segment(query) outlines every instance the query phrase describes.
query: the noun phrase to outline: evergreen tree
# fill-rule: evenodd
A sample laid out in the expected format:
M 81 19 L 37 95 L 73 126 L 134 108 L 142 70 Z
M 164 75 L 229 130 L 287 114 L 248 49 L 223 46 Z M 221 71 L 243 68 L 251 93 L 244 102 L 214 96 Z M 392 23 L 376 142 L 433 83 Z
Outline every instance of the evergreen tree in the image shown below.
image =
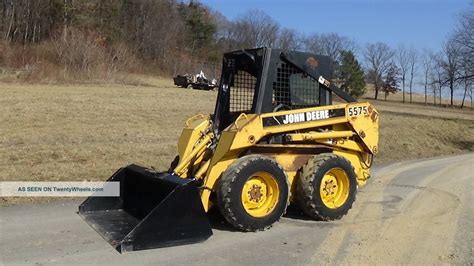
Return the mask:
M 399 90 L 398 86 L 400 71 L 398 67 L 393 63 L 391 63 L 387 71 L 387 73 L 384 81 L 382 86 L 382 90 L 385 94 L 385 100 L 390 93 L 394 94 L 395 93 Z
M 191 52 L 208 47 L 212 45 L 214 40 L 214 34 L 216 33 L 217 27 L 212 16 L 207 8 L 198 2 L 190 1 L 189 4 L 181 3 L 178 6 L 178 10 L 181 16 L 185 23 L 187 31 L 186 34 L 189 43 L 191 47 Z
M 366 91 L 366 85 L 362 68 L 352 52 L 350 51 L 341 51 L 341 63 L 339 67 L 339 77 L 342 89 L 349 93 L 354 97 L 359 97 L 363 95 Z

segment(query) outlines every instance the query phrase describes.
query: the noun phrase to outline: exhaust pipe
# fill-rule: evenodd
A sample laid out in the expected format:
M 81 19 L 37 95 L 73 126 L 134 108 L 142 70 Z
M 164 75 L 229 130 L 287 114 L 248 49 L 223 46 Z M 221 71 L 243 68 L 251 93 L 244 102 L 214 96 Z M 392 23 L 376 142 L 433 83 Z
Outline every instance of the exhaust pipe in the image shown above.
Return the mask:
M 194 180 L 186 179 L 167 173 L 157 173 L 152 170 L 135 165 L 130 165 L 118 170 L 108 181 L 120 181 L 120 197 L 89 197 L 80 205 L 78 214 L 96 231 L 107 241 L 120 252 L 124 252 L 172 246 L 201 242 L 212 236 L 212 230 L 201 202 L 199 191 Z

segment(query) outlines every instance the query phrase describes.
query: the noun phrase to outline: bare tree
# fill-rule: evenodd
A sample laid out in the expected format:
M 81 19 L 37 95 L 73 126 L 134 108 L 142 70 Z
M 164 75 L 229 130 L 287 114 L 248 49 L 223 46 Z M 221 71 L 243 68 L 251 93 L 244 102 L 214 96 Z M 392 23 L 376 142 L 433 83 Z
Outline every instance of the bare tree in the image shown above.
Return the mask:
M 459 48 L 453 40 L 448 40 L 443 46 L 442 50 L 443 56 L 441 62 L 441 66 L 443 69 L 443 83 L 449 87 L 450 91 L 450 104 L 452 108 L 454 105 L 453 99 L 454 99 L 455 82 L 457 81 L 459 68 L 460 52 Z
M 375 93 L 375 98 L 377 100 L 379 91 L 383 84 L 382 76 L 384 76 L 390 66 L 391 61 L 394 55 L 394 53 L 390 47 L 384 43 L 379 42 L 375 43 L 370 43 L 366 45 L 364 52 L 364 56 L 368 69 L 369 74 L 368 77 L 370 83 L 371 81 L 374 85 Z
M 214 16 L 214 20 L 216 24 L 217 28 L 215 38 L 218 48 L 220 48 L 222 52 L 241 49 L 250 47 L 248 43 L 251 42 L 246 38 L 241 37 L 247 33 L 243 32 L 245 28 L 243 26 L 240 21 L 231 21 L 221 14 L 215 11 Z
M 397 49 L 395 54 L 395 58 L 398 64 L 400 77 L 402 85 L 402 102 L 405 103 L 405 89 L 406 77 L 409 67 L 410 60 L 409 56 L 409 52 L 407 48 L 403 45 L 399 45 Z
M 439 98 L 439 105 L 443 104 L 442 103 L 442 90 L 444 86 L 443 73 L 444 75 L 443 62 L 443 55 L 439 52 L 435 54 L 431 54 L 431 59 L 433 63 L 432 68 L 432 70 L 430 74 L 430 83 L 432 88 L 433 98 L 433 104 L 436 105 L 436 99 L 438 94 Z
M 355 53 L 357 46 L 355 42 L 347 37 L 340 35 L 336 33 L 324 33 L 322 34 L 315 34 L 308 36 L 305 40 L 305 49 L 311 52 L 328 56 L 335 62 L 340 62 L 341 51 L 350 51 Z
M 467 76 L 471 75 L 469 73 L 469 68 L 466 64 L 466 60 L 462 60 L 462 64 L 463 63 L 460 68 L 461 68 L 460 73 L 459 71 L 461 77 L 465 77 L 463 78 L 462 78 L 458 81 L 459 85 L 463 86 L 463 91 L 464 89 L 463 95 L 462 102 L 460 107 L 463 108 L 464 106 L 466 97 L 471 90 L 472 92 L 472 88 L 474 84 L 474 79 L 467 78 Z M 472 94 L 471 93 L 471 98 L 472 98 Z M 471 100 L 472 103 L 472 99 Z
M 412 103 L 412 95 L 413 81 L 415 76 L 416 70 L 416 64 L 418 57 L 418 53 L 416 49 L 412 47 L 409 50 L 408 54 L 409 62 L 410 78 L 409 87 L 410 99 L 410 103 Z
M 457 45 L 462 55 L 460 65 L 461 63 L 461 68 L 460 75 L 458 78 L 460 83 L 463 85 L 464 89 L 463 99 L 461 105 L 461 109 L 464 105 L 465 101 L 467 95 L 470 94 L 471 106 L 472 110 L 472 89 L 474 85 L 474 1 L 472 1 L 469 10 L 461 14 L 459 26 L 457 28 L 452 38 Z
M 474 86 L 471 86 L 469 91 L 470 101 L 470 108 L 473 109 L 473 88 Z
M 457 79 L 467 79 L 473 82 L 474 78 L 474 1 L 471 1 L 469 8 L 465 12 L 461 14 L 459 19 L 459 23 L 451 39 L 456 45 L 462 55 L 462 62 L 464 70 L 462 74 Z
M 136 1 L 131 1 L 126 5 L 122 6 L 122 18 L 124 37 L 138 53 L 149 58 L 152 58 L 153 62 L 165 66 L 174 62 L 175 49 L 180 49 L 182 54 L 186 47 L 191 51 L 195 50 L 196 41 L 186 41 L 182 35 L 176 33 L 186 31 L 183 19 L 183 15 L 179 13 L 179 9 L 165 1 Z
M 55 5 L 48 3 L 51 1 L 29 0 L 24 0 L 20 1 L 14 0 L 2 0 L 0 7 L 0 33 L 7 42 L 11 42 L 22 43 L 24 46 L 31 43 L 36 43 L 49 37 L 51 33 L 51 29 L 56 22 L 50 18 L 55 16 L 57 11 L 54 6 Z
M 423 52 L 422 59 L 421 57 L 423 79 L 422 83 L 424 87 L 424 91 L 425 105 L 427 105 L 428 86 L 429 84 L 429 77 L 431 73 L 433 66 L 433 56 L 431 51 L 425 49 Z
M 292 29 L 285 28 L 281 29 L 277 40 L 277 44 L 276 46 L 281 49 L 288 50 L 301 50 L 303 45 L 302 37 L 300 33 L 293 29 Z
M 216 25 L 216 32 L 214 37 L 218 46 L 224 51 L 228 51 L 237 49 L 240 45 L 238 44 L 236 40 L 234 28 L 234 22 L 230 21 L 223 15 L 216 11 L 213 14 L 213 18 Z
M 276 21 L 261 10 L 249 10 L 234 23 L 235 37 L 241 41 L 243 46 L 250 47 L 260 47 L 264 46 L 273 47 L 275 46 L 278 34 L 279 29 L 279 25 Z

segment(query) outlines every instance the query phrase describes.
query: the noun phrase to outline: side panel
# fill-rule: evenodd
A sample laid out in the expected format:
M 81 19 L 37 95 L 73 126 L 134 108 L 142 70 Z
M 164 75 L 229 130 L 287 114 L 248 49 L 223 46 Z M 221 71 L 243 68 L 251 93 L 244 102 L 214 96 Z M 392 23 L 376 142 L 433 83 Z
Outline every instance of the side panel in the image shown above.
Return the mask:
M 210 124 L 209 118 L 201 114 L 198 114 L 194 116 L 187 120 L 186 125 L 182 132 L 178 142 L 178 152 L 180 161 L 176 166 L 174 170 L 175 173 L 183 178 L 187 178 L 189 173 L 186 169 L 190 166 L 194 168 L 193 169 L 200 165 L 202 161 L 206 143 L 201 142 L 209 141 L 210 137 L 208 133 Z
M 378 152 L 378 148 L 379 128 L 378 130 L 379 115 L 376 109 L 368 102 L 363 103 L 349 104 L 347 108 L 348 122 L 352 127 L 355 133 L 357 133 L 362 141 L 367 150 L 373 154 L 375 154 Z
M 202 114 L 198 114 L 186 120 L 186 124 L 181 134 L 178 141 L 178 151 L 180 158 L 183 158 L 186 154 L 190 152 L 195 144 L 201 136 L 203 131 L 205 131 L 209 126 L 209 118 Z

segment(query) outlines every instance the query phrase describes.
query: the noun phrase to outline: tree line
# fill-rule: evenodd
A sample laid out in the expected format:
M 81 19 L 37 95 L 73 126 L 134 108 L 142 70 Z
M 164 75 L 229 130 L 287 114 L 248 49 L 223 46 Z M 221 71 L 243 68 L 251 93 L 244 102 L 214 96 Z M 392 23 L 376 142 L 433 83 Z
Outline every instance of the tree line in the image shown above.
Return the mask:
M 162 74 L 171 75 L 190 70 L 204 64 L 217 66 L 220 62 L 222 53 L 231 50 L 264 46 L 292 50 L 306 51 L 330 56 L 334 70 L 333 80 L 356 97 L 365 94 L 366 82 L 373 84 L 375 100 L 381 91 L 386 96 L 401 90 L 403 102 L 412 102 L 413 88 L 421 86 L 425 91 L 425 104 L 428 104 L 428 94 L 433 95 L 433 104 L 441 104 L 441 95 L 449 90 L 452 106 L 455 90 L 463 90 L 463 104 L 468 96 L 472 102 L 474 43 L 474 2 L 458 18 L 458 24 L 447 38 L 440 51 L 419 50 L 401 45 L 394 48 L 382 42 L 359 45 L 356 41 L 336 33 L 324 33 L 304 34 L 296 30 L 283 27 L 274 19 L 261 10 L 249 10 L 232 21 L 197 1 L 182 2 L 174 0 L 0 0 L 0 33 L 1 39 L 0 50 L 22 47 L 17 53 L 22 62 L 13 64 L 19 58 L 0 54 L 0 66 L 34 65 L 47 60 L 75 73 L 95 73 L 101 69 L 113 73 L 122 69 L 134 71 L 132 66 L 147 66 Z M 42 50 L 37 47 L 50 47 Z M 34 53 L 24 51 L 39 51 Z

